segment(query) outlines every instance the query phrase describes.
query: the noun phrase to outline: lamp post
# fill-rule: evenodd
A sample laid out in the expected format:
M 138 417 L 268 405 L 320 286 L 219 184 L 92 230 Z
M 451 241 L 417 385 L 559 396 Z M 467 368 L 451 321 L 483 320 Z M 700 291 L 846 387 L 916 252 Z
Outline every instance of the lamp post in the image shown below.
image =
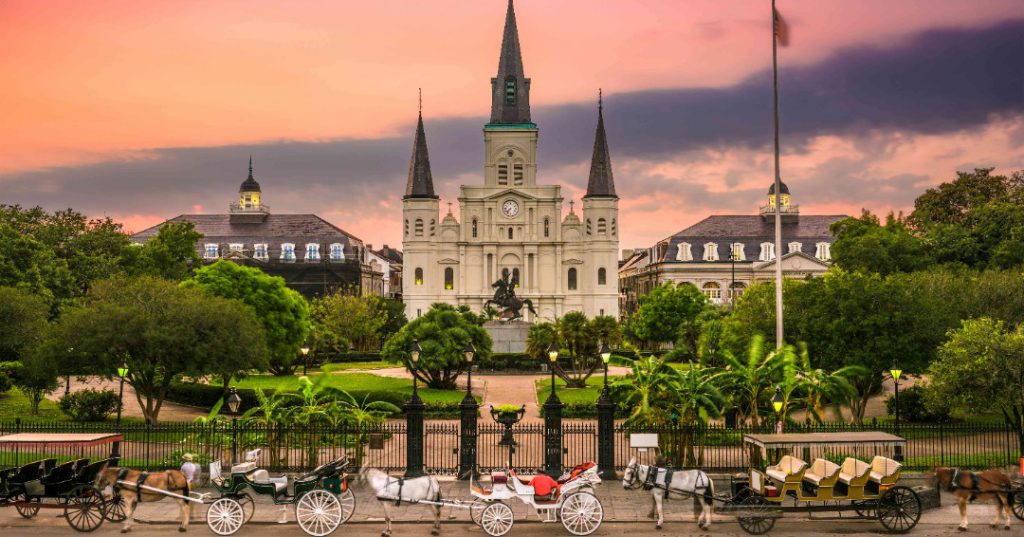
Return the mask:
M 117 374 L 119 378 L 119 395 L 116 419 L 116 429 L 121 433 L 121 421 L 123 405 L 123 391 L 125 379 L 129 371 L 129 365 L 123 360 L 121 365 L 117 369 Z M 120 441 L 114 441 L 112 447 L 111 458 L 120 459 Z
M 783 430 L 782 411 L 784 404 L 781 388 L 777 386 L 772 401 L 772 405 L 775 411 L 777 419 L 776 430 L 777 433 L 782 433 Z
M 895 427 L 896 435 L 900 436 L 899 392 L 899 380 L 903 372 L 899 365 L 898 360 L 894 360 L 889 372 L 894 382 L 894 409 Z M 895 452 L 894 459 L 898 461 L 902 460 L 902 451 L 901 446 L 897 445 L 895 448 Z
M 418 387 L 416 371 L 421 356 L 422 350 L 417 340 L 414 340 L 408 349 L 410 356 L 410 368 L 413 378 L 413 394 L 403 407 L 406 414 L 407 426 L 407 465 L 405 477 L 418 477 L 424 475 L 423 468 L 423 445 L 424 425 L 423 421 L 424 405 L 418 394 Z
M 242 400 L 237 391 L 236 387 L 232 386 L 228 395 L 225 399 L 225 401 L 232 415 L 232 462 L 233 464 L 237 462 L 237 418 Z
M 731 309 L 735 309 L 735 263 L 737 260 L 735 245 L 734 243 L 730 249 L 730 256 L 729 258 L 731 266 L 731 281 L 728 293 Z
M 66 376 L 65 391 L 64 395 L 66 396 L 70 394 L 71 375 L 69 372 Z M 74 349 L 72 346 L 67 349 L 69 356 L 73 354 Z
M 473 360 L 477 351 L 471 342 L 467 342 L 463 350 L 467 366 L 467 385 L 466 394 L 460 405 L 460 416 L 461 420 L 460 427 L 460 466 L 458 474 L 460 479 L 470 479 L 478 476 L 476 469 L 477 437 L 477 416 L 479 406 L 472 394 L 472 374 Z
M 608 367 L 611 356 L 611 350 L 606 342 L 600 346 L 599 355 L 603 363 L 604 375 L 604 386 L 602 392 L 597 401 L 598 425 L 598 471 L 602 479 L 615 479 L 614 462 L 614 417 L 615 403 L 611 395 L 608 384 Z
M 303 375 L 307 375 L 308 359 L 308 355 L 310 351 L 310 348 L 308 344 L 304 344 L 300 349 L 303 359 Z
M 561 474 L 562 466 L 562 432 L 561 421 L 563 404 L 558 398 L 556 390 L 554 369 L 559 353 L 558 344 L 553 340 L 548 349 L 549 365 L 551 369 L 551 391 L 543 406 L 544 411 L 545 461 L 545 471 L 549 476 L 556 477 Z

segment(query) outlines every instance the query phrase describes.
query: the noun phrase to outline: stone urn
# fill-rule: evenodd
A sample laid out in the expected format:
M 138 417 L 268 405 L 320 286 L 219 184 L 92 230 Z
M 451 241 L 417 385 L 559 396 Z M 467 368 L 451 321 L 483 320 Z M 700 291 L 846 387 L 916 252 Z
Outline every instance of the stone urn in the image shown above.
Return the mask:
M 518 407 L 510 404 L 504 404 L 496 407 L 492 405 L 490 408 L 492 419 L 505 427 L 502 437 L 497 445 L 512 446 L 518 445 L 513 438 L 512 428 L 515 424 L 521 421 L 525 414 L 525 404 Z

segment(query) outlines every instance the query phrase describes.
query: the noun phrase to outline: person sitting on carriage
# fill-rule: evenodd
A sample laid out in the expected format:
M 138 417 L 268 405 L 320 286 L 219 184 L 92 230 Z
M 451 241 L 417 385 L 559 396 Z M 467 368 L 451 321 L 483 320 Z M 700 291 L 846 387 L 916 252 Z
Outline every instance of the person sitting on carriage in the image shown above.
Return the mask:
M 558 483 L 551 477 L 543 472 L 537 474 L 534 478 L 530 480 L 529 485 L 534 487 L 535 499 L 543 501 L 549 500 L 553 500 L 558 497 L 559 488 Z

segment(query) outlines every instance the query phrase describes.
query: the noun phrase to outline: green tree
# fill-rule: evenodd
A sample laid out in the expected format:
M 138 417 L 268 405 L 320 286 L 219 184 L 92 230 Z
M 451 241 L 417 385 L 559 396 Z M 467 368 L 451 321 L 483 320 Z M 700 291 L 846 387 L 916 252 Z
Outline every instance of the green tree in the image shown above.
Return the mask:
M 57 388 L 58 384 L 58 374 L 57 363 L 37 346 L 24 353 L 21 361 L 8 363 L 13 365 L 13 383 L 30 401 L 30 413 L 34 416 L 39 414 L 39 407 L 46 394 Z
M 14 361 L 21 360 L 25 351 L 35 345 L 42 335 L 47 323 L 48 311 L 46 302 L 40 297 L 25 290 L 11 287 L 0 287 L 0 323 L 0 361 L 10 360 Z
M 703 446 L 697 451 L 693 437 L 695 428 L 706 425 L 709 419 L 720 417 L 726 400 L 717 385 L 721 378 L 721 374 L 712 372 L 700 366 L 695 366 L 679 372 L 674 383 L 674 388 L 678 394 L 678 409 L 679 423 L 683 425 L 680 451 L 684 454 L 683 464 L 687 466 L 699 466 L 703 464 Z
M 130 275 L 149 275 L 171 280 L 180 281 L 189 277 L 194 269 L 202 266 L 202 259 L 197 250 L 196 245 L 203 235 L 195 230 L 194 224 L 187 221 L 181 222 L 169 222 L 160 227 L 156 236 L 142 245 L 124 249 L 123 264 Z
M 64 260 L 57 258 L 52 248 L 13 227 L 6 223 L 0 222 L 0 286 L 16 287 L 30 291 L 44 298 L 55 314 L 59 305 L 74 295 L 74 279 Z
M 699 314 L 707 308 L 709 304 L 707 297 L 693 285 L 686 283 L 675 285 L 671 283 L 665 283 L 640 298 L 638 311 L 628 320 L 629 332 L 642 341 L 656 344 L 677 342 L 682 330 L 686 327 L 694 325 Z
M 411 321 L 388 339 L 383 348 L 382 355 L 388 361 L 404 364 L 420 380 L 431 388 L 444 389 L 454 389 L 457 377 L 464 372 L 467 366 L 464 355 L 465 344 L 472 342 L 475 347 L 481 363 L 489 359 L 492 346 L 491 338 L 481 325 L 479 317 L 465 306 L 455 307 L 442 303 L 436 303 L 423 315 Z M 411 366 L 409 348 L 414 340 L 418 342 L 422 349 L 419 363 L 414 370 Z
M 196 271 L 194 277 L 182 283 L 185 288 L 197 287 L 219 297 L 238 300 L 252 308 L 263 327 L 267 349 L 270 357 L 269 368 L 274 374 L 281 375 L 293 373 L 298 364 L 299 349 L 307 339 L 310 330 L 309 305 L 300 294 L 288 288 L 282 278 L 269 275 L 256 268 L 242 266 L 226 260 L 220 260 Z
M 884 225 L 880 225 L 878 218 L 865 210 L 860 218 L 849 217 L 832 224 L 831 229 L 836 238 L 831 248 L 831 252 L 833 263 L 849 271 L 861 271 L 885 275 L 895 272 L 905 272 L 924 269 L 935 262 L 929 255 L 924 241 L 911 233 L 903 221 L 890 213 Z
M 594 326 L 582 312 L 570 311 L 560 318 L 556 324 L 561 352 L 568 358 L 569 368 L 563 367 L 567 360 L 554 364 L 555 374 L 565 380 L 567 388 L 582 388 L 586 386 L 586 381 L 595 371 L 602 362 L 597 355 L 598 349 L 598 335 Z
M 615 357 L 615 365 L 627 365 L 632 368 L 630 373 L 613 382 L 613 386 L 623 397 L 623 401 L 631 411 L 624 424 L 636 427 L 651 427 L 662 426 L 670 422 L 671 410 L 679 402 L 679 391 L 676 385 L 681 375 L 677 370 L 669 366 L 662 357 L 648 356 L 632 360 Z
M 359 351 L 366 351 L 376 347 L 379 335 L 388 321 L 388 311 L 383 299 L 375 296 L 360 297 L 335 293 L 314 299 L 311 305 L 311 319 L 316 328 L 315 332 L 327 340 L 345 343 Z M 320 350 L 319 344 L 316 350 Z
M 936 410 L 953 407 L 969 413 L 998 412 L 1017 435 L 1020 454 L 1024 457 L 1024 326 L 1011 331 L 1003 322 L 987 318 L 964 320 L 961 327 L 949 333 L 949 339 L 939 348 L 938 359 L 929 366 L 931 382 L 927 390 L 928 406 Z
M 593 318 L 590 322 L 592 328 L 597 339 L 601 343 L 605 343 L 612 347 L 616 347 L 621 344 L 623 337 L 623 333 L 622 328 L 619 322 L 615 317 L 606 315 L 600 315 Z
M 721 376 L 722 389 L 730 398 L 739 411 L 738 418 L 740 422 L 748 420 L 753 427 L 759 427 L 762 407 L 771 396 L 781 365 L 780 352 L 766 349 L 763 336 L 754 335 L 744 358 L 735 357 L 730 351 L 722 354 L 726 366 Z M 787 352 L 785 346 L 781 353 Z
M 927 229 L 939 224 L 965 225 L 970 214 L 994 201 L 1024 204 L 1024 171 L 1016 171 L 1008 176 L 991 174 L 994 168 L 977 168 L 970 172 L 957 172 L 957 178 L 951 182 L 943 183 L 936 187 L 929 189 L 915 200 L 915 208 L 909 218 L 916 228 Z

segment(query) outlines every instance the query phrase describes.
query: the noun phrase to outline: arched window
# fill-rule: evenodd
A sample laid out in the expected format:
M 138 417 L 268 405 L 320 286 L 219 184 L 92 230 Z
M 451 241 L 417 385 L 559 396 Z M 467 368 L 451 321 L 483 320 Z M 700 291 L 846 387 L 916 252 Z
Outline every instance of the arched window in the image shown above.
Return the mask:
M 775 258 L 774 243 L 767 242 L 763 242 L 760 246 L 761 248 L 759 258 L 760 261 L 769 261 Z
M 414 273 L 414 285 L 423 285 L 423 272 L 422 268 L 416 267 Z
M 586 221 L 586 234 L 591 236 L 592 232 L 591 220 L 588 218 Z
M 597 221 L 597 233 L 604 235 L 607 231 L 607 221 L 603 218 L 599 218 Z
M 510 76 L 505 81 L 505 100 L 506 104 L 516 104 L 517 93 L 517 89 L 516 82 L 515 78 Z
M 512 271 L 512 276 L 511 281 L 514 288 L 519 287 L 520 277 L 520 272 L 518 268 L 514 268 Z
M 730 286 L 730 290 L 729 297 L 731 301 L 739 297 L 744 291 L 746 287 L 745 283 L 739 282 L 733 282 Z
M 423 219 L 416 219 L 414 225 L 414 230 L 415 236 L 423 236 Z
M 606 285 L 606 270 L 604 267 L 600 267 L 598 271 L 598 285 Z
M 549 237 L 550 235 L 550 219 L 546 217 L 545 219 L 544 217 L 543 227 L 544 225 L 543 233 L 545 238 Z
M 802 244 L 799 242 L 793 241 L 795 242 L 790 242 L 788 245 L 788 253 L 792 253 L 801 252 L 802 250 Z
M 612 220 L 611 227 L 611 234 L 614 236 L 618 235 L 617 234 L 617 220 L 613 218 Z
M 721 299 L 721 288 L 717 282 L 705 282 L 702 287 L 702 292 L 709 298 L 716 301 Z
M 508 165 L 507 161 L 503 160 L 498 163 L 497 174 L 498 185 L 508 185 L 508 173 L 509 175 Z
M 513 186 L 522 186 L 523 182 L 524 172 L 523 163 L 519 162 L 515 162 L 513 166 Z
M 677 245 L 678 251 L 677 249 L 676 260 L 679 261 L 693 261 L 692 252 L 692 248 L 691 244 L 686 242 L 682 242 Z
M 718 247 L 716 243 L 709 242 L 704 244 L 704 252 L 703 261 L 719 261 Z
M 730 246 L 731 254 L 731 261 L 745 261 L 745 254 L 744 247 L 742 243 L 734 243 Z
M 475 218 L 472 219 L 471 230 L 472 238 L 477 238 L 478 236 L 478 220 Z
M 513 227 L 510 226 L 507 231 L 507 235 L 509 240 L 513 239 Z
M 454 290 L 454 270 L 450 267 L 446 267 L 444 271 L 444 288 L 447 290 Z
M 407 219 L 405 219 L 404 232 L 405 236 L 408 236 L 409 234 L 409 220 Z
M 435 224 L 436 224 L 434 219 L 431 219 L 430 224 L 430 235 L 431 237 L 435 236 Z
M 576 268 L 569 268 L 567 275 L 567 284 L 568 290 L 572 291 L 577 290 L 577 272 Z

